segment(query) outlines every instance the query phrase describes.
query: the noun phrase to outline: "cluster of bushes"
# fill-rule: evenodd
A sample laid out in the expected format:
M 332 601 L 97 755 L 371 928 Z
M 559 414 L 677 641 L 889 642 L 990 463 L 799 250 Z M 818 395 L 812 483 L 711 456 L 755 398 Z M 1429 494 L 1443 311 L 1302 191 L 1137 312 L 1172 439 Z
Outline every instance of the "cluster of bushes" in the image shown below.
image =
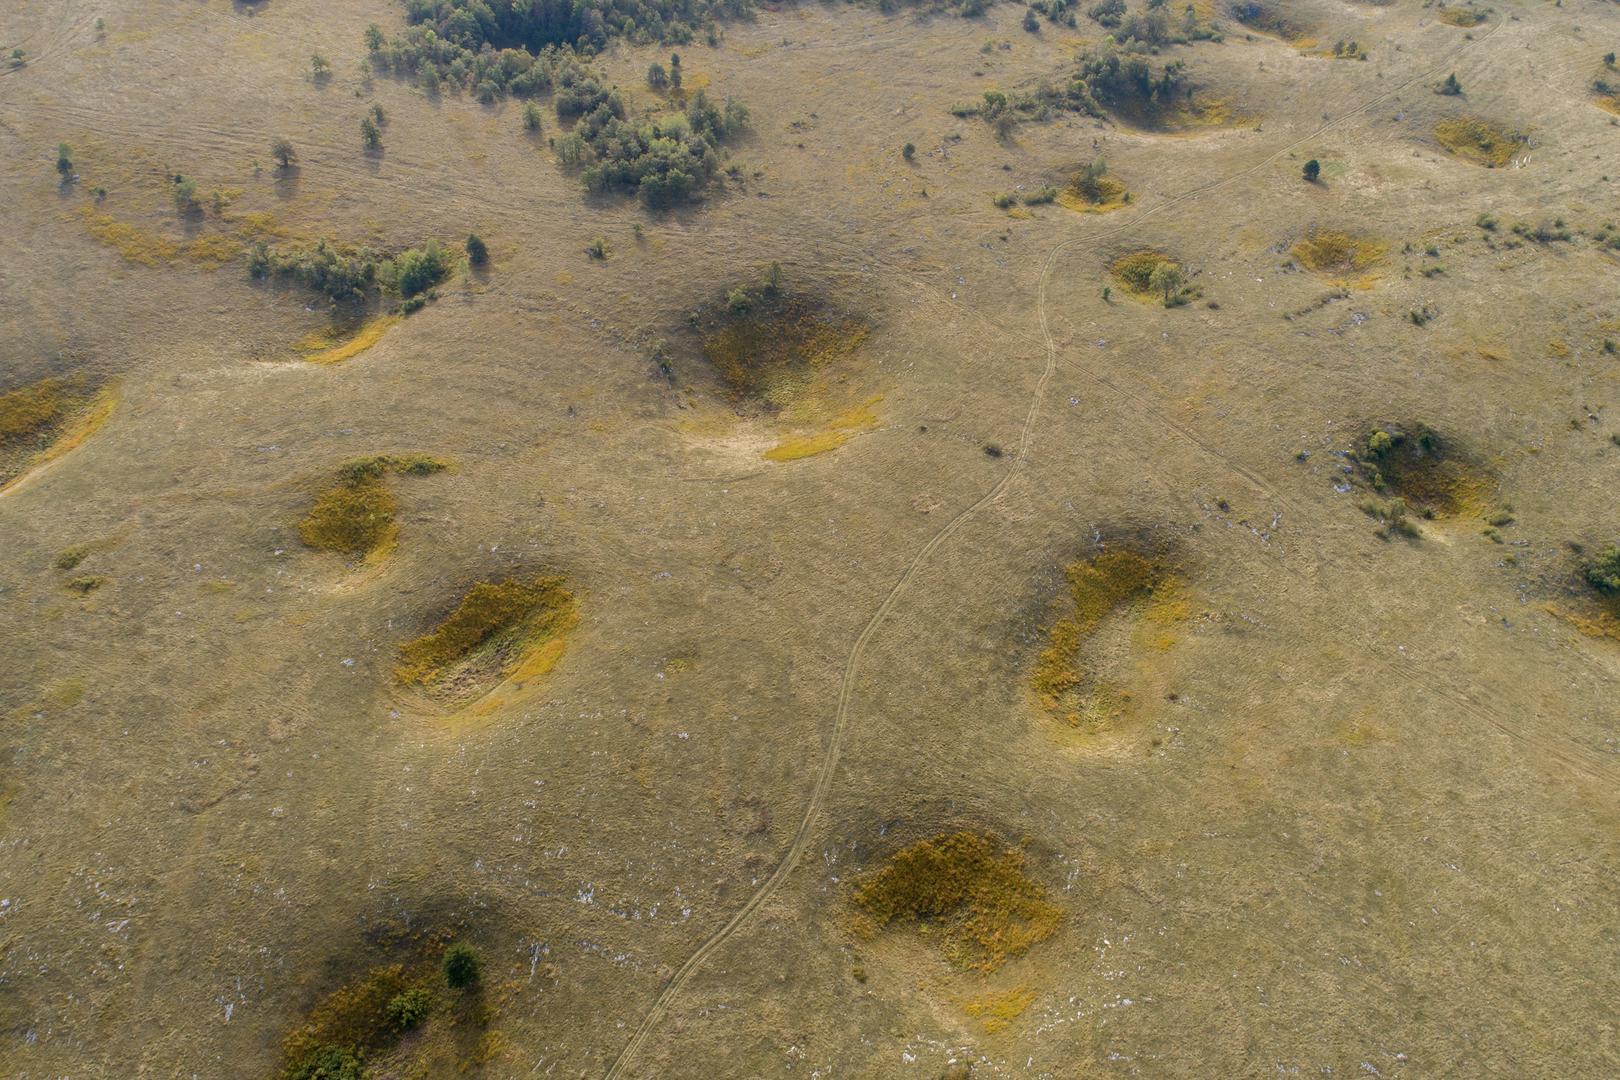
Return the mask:
M 1166 62 L 1155 71 L 1139 41 L 1128 39 L 1119 43 L 1110 40 L 1084 54 L 1068 85 L 1060 89 L 1044 81 L 1032 89 L 1008 95 L 1000 91 L 986 91 L 981 102 L 952 108 L 952 114 L 960 117 L 979 116 L 991 124 L 998 136 L 1005 137 L 1022 121 L 1045 121 L 1056 111 L 1076 111 L 1102 120 L 1106 115 L 1105 106 L 1121 106 L 1152 110 L 1171 106 L 1179 97 L 1191 95 L 1192 89 L 1181 61 Z
M 287 245 L 272 247 L 261 241 L 249 250 L 249 273 L 258 280 L 273 277 L 292 280 L 338 303 L 362 303 L 380 290 L 399 294 L 408 310 L 420 306 L 422 295 L 449 275 L 455 264 L 455 257 L 436 240 L 429 239 L 422 247 L 407 249 L 391 257 L 371 249 L 321 240 L 313 246 Z
M 748 113 L 745 105 L 729 99 L 720 107 L 699 90 L 684 112 L 629 121 L 617 94 L 607 92 L 580 119 L 572 132 L 556 141 L 556 152 L 563 163 L 583 167 L 584 185 L 593 192 L 619 192 L 636 195 L 649 208 L 663 208 L 690 200 L 720 172 L 718 146 L 747 127 Z M 563 95 L 559 91 L 558 108 L 563 109 Z
M 589 54 L 620 37 L 641 45 L 653 42 L 689 42 L 701 26 L 716 40 L 715 19 L 722 17 L 743 17 L 752 11 L 750 0 L 418 0 L 405 0 L 408 29 L 388 41 L 375 25 L 367 30 L 366 40 L 376 67 L 421 79 L 430 89 L 445 81 L 476 92 L 487 101 L 506 92 L 524 96 L 547 92 L 550 65 L 543 58 L 571 48 Z

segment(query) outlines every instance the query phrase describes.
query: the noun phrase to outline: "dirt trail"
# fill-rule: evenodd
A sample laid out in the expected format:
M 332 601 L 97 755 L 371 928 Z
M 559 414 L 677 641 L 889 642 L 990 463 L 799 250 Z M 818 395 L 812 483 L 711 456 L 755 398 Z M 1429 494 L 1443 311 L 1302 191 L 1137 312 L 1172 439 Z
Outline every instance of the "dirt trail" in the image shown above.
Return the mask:
M 1053 266 L 1065 251 L 1084 242 L 1094 246 L 1126 235 L 1147 219 L 1226 187 L 1269 166 L 1301 146 L 1342 125 L 1411 86 L 1432 79 L 1459 56 L 1491 39 L 1502 24 L 1499 20 L 1487 34 L 1461 44 L 1436 65 L 1396 85 L 1292 141 L 1247 168 L 1189 190 L 1139 214 L 1117 228 L 1058 242 L 1043 261 L 1037 287 L 1037 313 L 1047 356 L 1028 408 L 1016 451 L 1001 478 L 978 499 L 958 513 L 923 545 L 888 592 L 853 644 L 847 659 L 827 745 L 794 837 L 773 872 L 727 922 L 700 945 L 675 972 L 606 1074 L 607 1080 L 622 1078 L 657 1024 L 666 1015 L 699 967 L 728 941 L 771 898 L 802 858 L 817 818 L 828 796 L 849 726 L 853 689 L 865 648 L 928 558 L 974 515 L 1006 490 L 1027 458 L 1035 424 L 1057 362 L 1058 348 L 1048 321 L 1048 284 Z M 1286 505 L 1286 500 L 1262 478 L 1181 430 L 1259 489 Z

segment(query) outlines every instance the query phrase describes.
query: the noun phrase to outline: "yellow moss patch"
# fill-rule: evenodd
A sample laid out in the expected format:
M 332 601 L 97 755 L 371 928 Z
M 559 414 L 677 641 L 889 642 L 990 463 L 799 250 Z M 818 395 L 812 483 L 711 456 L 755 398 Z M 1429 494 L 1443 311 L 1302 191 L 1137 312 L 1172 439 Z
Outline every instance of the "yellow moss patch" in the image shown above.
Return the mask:
M 942 934 L 941 946 L 948 960 L 959 969 L 990 972 L 1012 955 L 1020 955 L 1055 932 L 1063 918 L 1059 908 L 1047 901 L 1045 889 L 1025 873 L 1023 852 L 974 833 L 963 831 L 920 840 L 894 853 L 883 865 L 859 879 L 852 897 L 876 931 L 896 921 L 917 922 Z
M 779 462 L 796 460 L 833 450 L 841 446 L 856 434 L 877 428 L 878 419 L 872 408 L 881 398 L 875 397 L 865 403 L 851 409 L 829 421 L 827 429 L 817 433 L 788 438 L 763 453 L 766 459 Z
M 1329 230 L 1313 230 L 1291 247 L 1291 255 L 1310 271 L 1337 279 L 1342 279 L 1363 273 L 1381 261 L 1388 246 L 1367 238 Z
M 736 400 L 754 400 L 777 410 L 791 406 L 820 372 L 851 359 L 864 342 L 870 329 L 862 321 L 835 316 L 811 300 L 787 297 L 772 301 L 756 300 L 746 313 L 726 312 L 718 326 L 703 337 L 701 350 Z
M 82 374 L 69 377 L 50 377 L 0 395 L 0 492 L 13 485 L 24 475 L 81 445 L 111 414 L 117 402 L 116 387 L 110 384 L 92 393 Z
M 1069 611 L 1053 623 L 1048 631 L 1049 645 L 1037 657 L 1031 676 L 1031 687 L 1042 710 L 1074 728 L 1095 729 L 1125 710 L 1130 695 L 1101 681 L 1087 666 L 1084 654 L 1087 641 L 1094 636 L 1105 619 L 1117 611 L 1146 600 L 1141 610 L 1154 628 L 1148 645 L 1165 650 L 1175 642 L 1166 627 L 1187 617 L 1191 606 L 1184 589 L 1160 561 L 1128 550 L 1114 550 L 1067 567 Z
M 1118 209 L 1129 204 L 1130 194 L 1125 185 L 1117 180 L 1106 176 L 1085 182 L 1077 175 L 1076 179 L 1059 191 L 1057 198 L 1058 203 L 1074 211 L 1099 213 Z
M 1594 99 L 1594 103 L 1600 108 L 1613 114 L 1620 115 L 1620 95 L 1597 95 Z
M 310 548 L 364 557 L 368 562 L 377 562 L 391 552 L 397 533 L 395 518 L 398 508 L 397 500 L 386 484 L 387 474 L 427 475 L 447 468 L 442 461 L 425 455 L 400 456 L 377 456 L 348 462 L 339 471 L 335 483 L 318 494 L 299 527 L 300 540 Z
M 1620 618 L 1610 611 L 1598 611 L 1588 616 L 1549 604 L 1543 609 L 1567 622 L 1583 635 L 1596 638 L 1605 638 L 1620 641 Z
M 398 507 L 396 499 L 381 479 L 368 478 L 355 482 L 340 481 L 319 494 L 299 527 L 300 538 L 306 546 L 318 550 L 334 551 L 349 555 L 371 556 L 390 547 L 397 533 L 395 517 Z
M 395 673 L 400 682 L 455 696 L 464 696 L 507 678 L 544 673 L 554 664 L 561 646 L 554 646 L 548 660 L 535 652 L 557 639 L 578 620 L 575 598 L 562 586 L 562 577 L 535 576 L 475 584 L 435 631 L 402 645 Z
M 1526 142 L 1526 137 L 1476 117 L 1460 117 L 1437 122 L 1434 129 L 1435 137 L 1445 149 L 1463 160 L 1490 168 L 1503 167 L 1509 163 Z
M 387 314 L 378 316 L 364 323 L 346 340 L 338 340 L 326 332 L 317 332 L 301 340 L 298 347 L 309 354 L 305 357 L 310 363 L 323 364 L 336 364 L 350 359 L 375 345 L 386 332 L 401 321 L 402 316 L 395 314 Z
M 144 230 L 86 206 L 79 211 L 91 236 L 103 244 L 112 248 L 126 261 L 155 268 L 172 264 L 180 256 L 180 245 L 166 237 Z
M 1151 283 L 1152 273 L 1161 266 L 1178 266 L 1174 259 L 1158 251 L 1144 250 L 1121 255 L 1110 266 L 1110 274 L 1128 293 L 1139 296 L 1157 296 L 1156 292 Z
M 1456 6 L 1454 7 L 1442 7 L 1437 13 L 1437 17 L 1440 21 L 1453 26 L 1465 28 L 1471 28 L 1479 25 L 1487 21 L 1487 13 L 1479 9 L 1467 6 Z
M 980 1019 L 987 1034 L 993 1034 L 1007 1027 L 1025 1012 L 1037 997 L 1034 990 L 1024 985 L 1019 985 L 1008 990 L 979 996 L 963 1002 L 963 1009 L 969 1016 Z

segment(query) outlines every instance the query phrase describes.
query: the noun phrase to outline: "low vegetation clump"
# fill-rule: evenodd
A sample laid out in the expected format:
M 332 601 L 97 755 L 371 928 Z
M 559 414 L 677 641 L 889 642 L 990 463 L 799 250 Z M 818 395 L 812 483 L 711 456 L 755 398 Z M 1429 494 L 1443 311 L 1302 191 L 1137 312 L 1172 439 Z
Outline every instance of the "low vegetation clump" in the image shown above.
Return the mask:
M 390 1013 L 391 1002 L 410 990 L 416 982 L 401 964 L 378 967 L 327 995 L 283 1041 L 283 1067 L 280 1075 L 287 1080 L 361 1077 L 361 1061 L 366 1054 L 389 1047 L 399 1037 L 400 1030 Z
M 1459 6 L 1448 6 L 1442 5 L 1437 14 L 1438 20 L 1453 26 L 1465 28 L 1471 28 L 1479 25 L 1487 21 L 1488 16 L 1487 12 L 1471 5 Z
M 528 655 L 562 640 L 561 636 L 576 620 L 576 602 L 559 577 L 536 575 L 475 584 L 434 631 L 401 645 L 395 674 L 399 682 L 458 697 L 520 672 Z
M 399 457 L 378 456 L 350 462 L 341 468 L 334 483 L 319 494 L 299 526 L 299 537 L 306 546 L 316 550 L 332 551 L 355 557 L 374 558 L 389 551 L 397 532 L 395 518 L 398 508 L 397 501 L 385 482 L 387 474 L 427 475 L 445 468 L 442 462 L 425 456 Z
M 1339 231 L 1323 229 L 1313 229 L 1290 248 L 1290 253 L 1304 268 L 1328 277 L 1339 278 L 1364 273 L 1380 262 L 1387 250 L 1386 245 L 1362 236 L 1355 236 Z
M 1095 212 L 1103 212 L 1125 206 L 1130 202 L 1131 196 L 1125 185 L 1113 177 L 1107 175 L 1107 164 L 1099 157 L 1075 172 L 1057 198 L 1062 204 L 1072 209 Z
M 1144 298 L 1159 298 L 1167 308 L 1183 304 L 1198 296 L 1197 290 L 1187 288 L 1185 271 L 1173 258 L 1158 251 L 1143 250 L 1125 254 L 1115 259 L 1110 266 L 1110 274 L 1130 294 Z
M 982 972 L 995 970 L 1010 956 L 1020 955 L 1055 932 L 1062 921 L 1062 911 L 1046 899 L 1046 889 L 1027 875 L 1023 852 L 976 833 L 962 831 L 920 840 L 894 853 L 878 868 L 857 881 L 852 897 L 875 931 L 896 922 L 918 922 L 939 930 L 945 957 L 959 969 Z
M 0 394 L 0 490 L 9 485 L 29 469 L 73 448 L 93 431 L 111 410 L 111 399 L 106 392 L 96 392 L 83 375 L 48 377 Z
M 1510 163 L 1527 141 L 1524 136 L 1477 117 L 1460 117 L 1440 121 L 1434 128 L 1434 136 L 1446 150 L 1463 160 L 1489 168 L 1503 167 Z
M 1031 677 L 1031 686 L 1042 709 L 1076 729 L 1098 719 L 1100 700 L 1109 696 L 1086 666 L 1084 657 L 1085 645 L 1111 615 L 1161 594 L 1167 596 L 1179 587 L 1163 560 L 1129 550 L 1107 550 L 1088 560 L 1079 561 L 1066 568 L 1068 610 L 1049 627 L 1049 646 L 1038 655 Z
M 1402 426 L 1390 424 L 1375 426 L 1350 456 L 1359 479 L 1376 494 L 1398 498 L 1401 505 L 1395 508 L 1388 502 L 1377 504 L 1378 514 L 1363 504 L 1364 511 L 1389 523 L 1398 523 L 1400 510 L 1411 509 L 1426 519 L 1481 515 L 1490 502 L 1492 486 L 1480 470 L 1470 465 L 1442 436 L 1423 425 Z
M 1238 0 L 1229 7 L 1232 18 L 1247 28 L 1292 42 L 1308 38 L 1308 30 L 1286 14 L 1279 5 L 1255 0 Z
M 407 249 L 391 256 L 377 250 L 322 239 L 312 246 L 302 244 L 270 245 L 260 240 L 249 251 L 249 273 L 256 279 L 272 278 L 291 281 L 322 295 L 336 304 L 362 305 L 385 292 L 399 296 L 405 307 L 419 306 L 411 303 L 448 277 L 456 265 L 456 256 L 436 239 L 429 239 L 422 247 Z
M 703 355 L 720 378 L 733 402 L 755 404 L 774 412 L 791 407 L 812 384 L 855 356 L 870 330 L 864 321 L 836 313 L 829 304 L 815 297 L 790 293 L 767 280 L 763 286 L 731 289 L 724 305 L 716 305 L 707 316 L 696 316 Z
M 1620 116 L 1620 83 L 1610 81 L 1609 77 L 1601 76 L 1594 79 L 1592 86 L 1595 102 L 1601 109 Z

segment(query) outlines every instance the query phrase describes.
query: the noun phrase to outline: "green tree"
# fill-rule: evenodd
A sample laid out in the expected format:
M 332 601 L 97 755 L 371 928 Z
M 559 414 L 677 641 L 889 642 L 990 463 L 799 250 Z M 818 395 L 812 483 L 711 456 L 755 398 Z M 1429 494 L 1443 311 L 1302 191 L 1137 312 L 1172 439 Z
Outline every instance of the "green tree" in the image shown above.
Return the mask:
M 370 115 L 379 127 L 387 127 L 387 122 L 386 114 L 380 103 L 375 103 L 370 111 Z
M 376 53 L 381 49 L 385 42 L 385 37 L 383 32 L 377 24 L 373 23 L 366 28 L 364 35 L 365 43 L 369 52 Z
M 367 115 L 362 119 L 360 127 L 363 147 L 367 152 L 375 152 L 381 148 L 381 131 L 371 116 Z
M 58 147 L 58 156 L 55 168 L 65 181 L 71 176 L 74 167 L 71 158 L 71 150 L 68 144 L 60 143 Z
M 456 943 L 449 946 L 444 953 L 442 968 L 447 985 L 453 989 L 461 990 L 471 987 L 479 982 L 481 975 L 481 959 L 471 945 L 464 943 Z
M 648 86 L 654 90 L 661 91 L 669 87 L 669 75 L 661 64 L 653 62 L 647 70 L 646 79 Z
M 1302 174 L 1304 179 L 1308 182 L 1313 183 L 1317 182 L 1320 175 L 1321 168 L 1319 160 L 1313 158 L 1307 161 L 1302 168 Z
M 1149 281 L 1150 287 L 1161 294 L 1167 306 L 1181 290 L 1185 283 L 1185 276 L 1177 266 L 1168 262 L 1162 262 L 1152 271 Z
M 484 241 L 475 233 L 470 233 L 466 241 L 465 247 L 471 266 L 484 266 L 488 260 L 488 250 Z
M 540 111 L 532 101 L 525 105 L 522 115 L 522 123 L 525 131 L 537 135 L 542 129 L 542 119 Z
M 316 82 L 323 82 L 330 78 L 331 72 L 330 62 L 320 53 L 316 53 L 311 56 L 310 62 L 312 77 Z
M 1454 96 L 1462 94 L 1462 88 L 1454 72 L 1447 75 L 1447 77 L 1437 89 L 1440 94 L 1448 96 Z
M 277 137 L 271 143 L 270 152 L 272 156 L 284 170 L 290 167 L 297 157 L 295 149 L 290 140 L 284 137 Z
M 907 161 L 911 161 L 915 158 L 916 149 L 915 144 L 908 142 L 903 146 L 902 153 L 903 158 Z

